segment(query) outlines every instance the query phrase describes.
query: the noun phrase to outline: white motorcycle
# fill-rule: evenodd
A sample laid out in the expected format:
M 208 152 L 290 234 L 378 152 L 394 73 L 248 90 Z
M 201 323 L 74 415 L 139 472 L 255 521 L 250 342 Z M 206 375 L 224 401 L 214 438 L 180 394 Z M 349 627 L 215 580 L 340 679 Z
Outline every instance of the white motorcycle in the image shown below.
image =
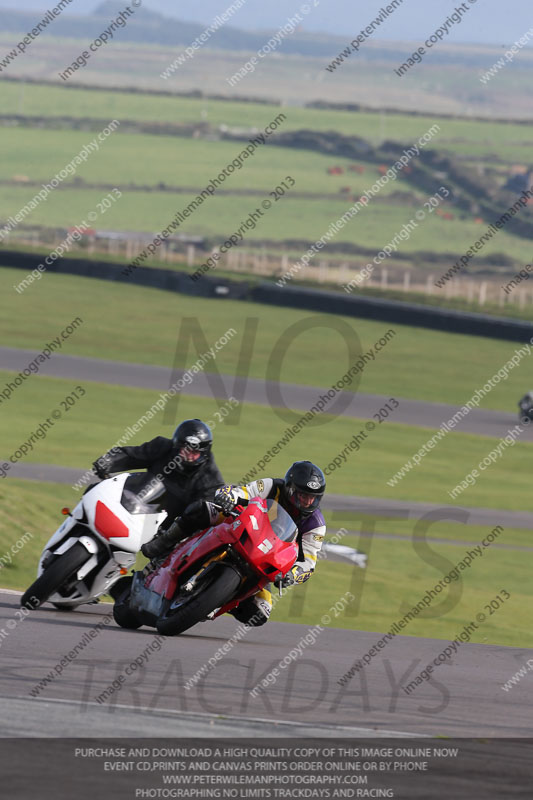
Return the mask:
M 126 575 L 134 563 L 142 545 L 151 540 L 168 514 L 160 506 L 166 492 L 164 484 L 144 473 L 123 473 L 102 481 L 85 493 L 72 512 L 66 507 L 62 513 L 69 516 L 46 544 L 39 562 L 37 579 L 21 597 L 21 606 L 34 609 L 48 600 L 59 609 L 68 609 L 93 601 L 101 595 L 107 593 L 121 577 Z

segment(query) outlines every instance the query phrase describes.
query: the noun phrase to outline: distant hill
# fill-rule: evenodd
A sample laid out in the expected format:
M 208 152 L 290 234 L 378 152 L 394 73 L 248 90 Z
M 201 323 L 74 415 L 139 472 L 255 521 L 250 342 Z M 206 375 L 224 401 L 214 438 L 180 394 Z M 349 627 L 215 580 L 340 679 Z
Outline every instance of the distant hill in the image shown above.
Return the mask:
M 456 26 L 448 41 L 458 43 L 510 45 L 526 32 L 532 25 L 531 6 L 526 0 L 509 0 L 505 4 L 500 0 L 478 0 L 460 26 Z M 310 11 L 302 28 L 307 32 L 335 35 L 349 41 L 376 16 L 387 2 L 379 0 L 309 0 Z M 386 41 L 421 41 L 442 24 L 457 4 L 447 0 L 406 0 L 379 30 L 375 39 Z M 286 0 L 247 0 L 235 15 L 234 26 L 246 31 L 277 30 L 284 21 L 298 10 L 300 2 L 288 4 Z M 177 18 L 206 27 L 215 16 L 230 6 L 233 0 L 168 0 L 149 0 L 150 8 L 157 13 L 173 19 Z M 37 16 L 53 5 L 45 0 L 2 0 L 3 7 L 22 11 L 31 9 L 31 14 Z M 65 17 L 94 14 L 99 0 L 76 0 L 62 12 Z
M 141 6 L 123 27 L 115 34 L 117 41 L 186 48 L 205 31 L 205 24 L 181 21 Z M 124 0 L 105 0 L 90 15 L 62 14 L 43 32 L 42 36 L 78 38 L 88 41 L 98 36 L 124 8 Z M 347 36 L 337 36 L 304 31 L 296 32 L 283 39 L 278 50 L 285 54 L 320 57 L 329 60 L 338 54 L 346 45 Z M 251 31 L 224 24 L 208 38 L 205 47 L 231 51 L 255 52 L 263 46 L 270 32 L 265 30 Z M 42 12 L 10 9 L 2 9 L 1 16 L 3 33 L 19 34 L 31 30 Z M 396 42 L 373 42 L 364 49 L 364 60 L 369 61 L 390 61 L 396 64 L 404 59 L 406 46 Z M 477 50 L 456 52 L 452 55 L 449 51 L 443 50 L 432 53 L 432 62 L 448 64 L 486 65 L 486 56 L 481 57 Z M 283 23 L 288 17 L 288 12 L 280 16 Z M 239 10 L 235 15 L 235 21 L 241 19 Z M 225 0 L 224 9 L 231 4 Z M 209 15 L 208 22 L 214 18 Z
M 184 22 L 141 7 L 135 10 L 135 15 L 129 18 L 126 25 L 115 33 L 116 41 L 187 47 L 205 31 L 205 25 L 192 22 Z M 47 36 L 78 38 L 88 41 L 98 36 L 124 8 L 124 1 L 107 0 L 98 6 L 91 15 L 61 15 L 40 35 Z M 255 52 L 265 44 L 265 32 L 253 32 L 241 30 L 228 24 L 224 24 L 210 36 L 205 46 L 225 50 Z M 314 34 L 296 33 L 285 38 L 279 49 L 284 52 L 312 56 L 327 56 L 338 51 L 344 44 L 344 39 Z M 2 32 L 18 34 L 30 30 L 45 12 L 3 9 L 1 13 Z
M 456 27 L 449 40 L 457 43 L 512 44 L 532 26 L 531 4 L 526 0 L 478 0 L 461 24 Z M 307 0 L 312 9 L 305 20 L 304 27 L 306 31 L 327 33 L 340 36 L 349 41 L 387 6 L 389 0 Z M 405 0 L 380 29 L 375 38 L 390 42 L 423 40 L 444 22 L 461 0 Z M 248 0 L 239 12 L 237 25 L 247 30 L 256 29 L 278 28 L 286 18 L 298 10 L 301 0 L 289 3 L 285 0 Z M 163 13 L 178 15 L 184 19 L 208 23 L 219 12 L 231 4 L 232 0 L 180 0 L 171 12 L 175 0 L 151 0 L 151 7 L 161 9 Z

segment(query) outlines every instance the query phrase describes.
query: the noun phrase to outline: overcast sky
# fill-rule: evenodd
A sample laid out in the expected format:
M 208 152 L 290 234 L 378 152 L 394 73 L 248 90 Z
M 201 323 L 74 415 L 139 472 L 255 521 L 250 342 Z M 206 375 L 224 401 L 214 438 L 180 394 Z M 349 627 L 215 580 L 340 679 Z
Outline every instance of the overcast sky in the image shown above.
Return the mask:
M 266 0 L 246 0 L 245 4 L 233 15 L 231 25 L 246 29 L 277 29 L 306 2 L 311 9 L 305 17 L 304 30 L 333 33 L 351 39 L 360 32 L 390 0 Z M 533 4 L 531 0 L 463 0 L 469 9 L 462 23 L 453 27 L 447 41 L 485 43 L 509 46 L 533 26 Z M 374 39 L 420 41 L 427 38 L 461 4 L 460 0 L 403 0 L 402 4 L 381 26 Z M 228 8 L 234 0 L 142 0 L 146 9 L 160 12 L 166 15 L 207 25 L 215 16 Z M 33 9 L 40 13 L 54 6 L 54 0 L 0 0 L 0 8 Z M 72 0 L 71 5 L 63 13 L 88 14 L 101 4 L 101 0 Z M 124 0 L 125 7 L 129 0 Z

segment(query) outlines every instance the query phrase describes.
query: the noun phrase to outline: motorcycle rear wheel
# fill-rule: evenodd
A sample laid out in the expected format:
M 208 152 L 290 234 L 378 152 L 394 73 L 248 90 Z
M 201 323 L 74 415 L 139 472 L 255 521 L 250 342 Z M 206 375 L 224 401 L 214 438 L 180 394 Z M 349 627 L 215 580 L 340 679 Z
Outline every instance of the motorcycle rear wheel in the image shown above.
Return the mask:
M 113 617 L 116 623 L 121 627 L 126 629 L 135 630 L 141 627 L 142 623 L 134 612 L 130 609 L 129 605 L 130 591 L 133 580 L 130 576 L 121 580 L 117 583 L 123 585 L 122 592 L 118 586 L 119 593 L 113 594 L 115 601 L 113 608 Z
M 40 606 L 61 588 L 80 568 L 90 558 L 90 554 L 84 546 L 78 542 L 52 562 L 21 597 L 21 606 L 31 610 Z
M 167 636 L 178 635 L 206 618 L 208 614 L 225 604 L 231 599 L 241 582 L 241 578 L 233 568 L 221 564 L 216 571 L 212 572 L 202 581 L 193 595 L 189 597 L 184 593 L 183 602 L 176 608 L 170 607 L 167 612 L 157 620 L 157 629 L 160 634 Z

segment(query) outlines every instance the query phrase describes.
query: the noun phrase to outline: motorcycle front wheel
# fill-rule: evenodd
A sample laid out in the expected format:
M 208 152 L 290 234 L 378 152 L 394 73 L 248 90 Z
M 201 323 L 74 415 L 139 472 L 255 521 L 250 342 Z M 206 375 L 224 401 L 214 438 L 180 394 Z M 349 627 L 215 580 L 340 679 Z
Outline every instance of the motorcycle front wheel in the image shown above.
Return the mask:
M 167 611 L 157 620 L 157 629 L 160 634 L 168 636 L 178 635 L 206 618 L 208 614 L 224 605 L 233 597 L 241 582 L 241 578 L 233 568 L 225 565 L 221 565 L 216 569 L 209 573 L 198 585 L 192 595 L 183 591 L 176 596 Z
M 85 547 L 79 541 L 52 562 L 22 596 L 21 601 L 21 606 L 31 610 L 40 606 L 51 596 L 60 590 L 62 586 L 68 582 L 91 556 Z

